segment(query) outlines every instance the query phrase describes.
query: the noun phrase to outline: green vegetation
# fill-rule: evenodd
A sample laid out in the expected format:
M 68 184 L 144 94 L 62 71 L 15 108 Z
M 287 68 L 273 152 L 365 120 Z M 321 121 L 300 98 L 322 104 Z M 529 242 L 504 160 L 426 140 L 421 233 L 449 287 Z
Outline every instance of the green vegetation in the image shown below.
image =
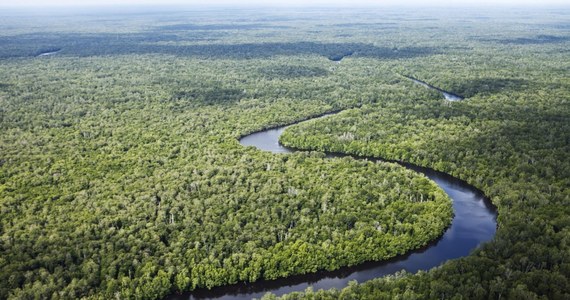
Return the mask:
M 279 156 L 240 146 L 236 138 L 253 131 L 301 120 L 329 111 L 361 106 L 332 117 L 292 127 L 282 138 L 285 143 L 306 149 L 327 150 L 404 160 L 447 172 L 485 190 L 500 210 L 497 238 L 471 255 L 418 275 L 402 274 L 343 289 L 293 294 L 285 298 L 393 298 L 397 296 L 412 298 L 570 297 L 569 206 L 570 91 L 568 51 L 568 11 L 523 12 L 529 16 L 521 24 L 518 13 L 463 12 L 461 20 L 447 19 L 449 11 L 352 11 L 342 18 L 331 11 L 315 12 L 309 19 L 305 13 L 262 11 L 105 14 L 79 17 L 7 15 L 0 23 L 0 298 L 132 298 L 157 299 L 174 292 L 339 268 L 368 260 L 382 260 L 424 245 L 441 233 L 450 220 L 450 201 L 429 179 L 393 164 L 362 162 L 347 158 L 325 160 L 320 152 Z M 409 75 L 469 98 L 466 102 L 446 103 L 438 93 L 415 84 L 398 74 Z M 44 57 L 34 56 L 59 49 L 61 53 Z
M 527 49 L 521 48 L 513 55 L 512 45 L 495 46 L 493 56 L 472 55 L 467 62 L 454 55 L 429 57 L 400 64 L 397 68 L 442 88 L 469 97 L 467 101 L 455 102 L 418 98 L 412 103 L 387 102 L 352 110 L 334 117 L 293 126 L 281 136 L 281 143 L 295 148 L 344 153 L 406 161 L 445 172 L 473 184 L 484 191 L 499 208 L 499 230 L 495 239 L 468 257 L 448 263 L 433 271 L 412 276 L 405 274 L 371 281 L 362 285 L 352 285 L 341 291 L 317 292 L 308 291 L 304 296 L 312 299 L 361 298 L 377 299 L 394 298 L 402 293 L 408 298 L 496 298 L 531 299 L 541 295 L 551 299 L 570 298 L 569 237 L 570 183 L 570 81 L 566 75 L 570 66 L 563 53 L 558 53 L 551 47 Z M 301 295 L 283 297 L 293 300 Z
M 159 298 L 169 292 L 261 279 L 271 279 L 387 258 L 424 245 L 439 235 L 450 221 L 451 211 L 448 198 L 430 181 L 398 166 L 360 162 L 349 159 L 323 160 L 320 154 L 277 156 L 240 146 L 235 137 L 265 124 L 288 122 L 321 112 L 322 103 L 290 99 L 272 100 L 268 93 L 276 88 L 264 82 L 256 88 L 256 83 L 235 84 L 248 70 L 230 74 L 219 64 L 186 59 L 147 57 L 128 58 L 56 59 L 4 63 L 4 75 L 18 80 L 11 81 L 4 107 L 2 156 L 2 227 L 3 233 L 2 294 L 20 298 L 56 294 L 67 299 L 96 294 L 108 299 L 118 291 L 122 297 Z M 227 85 L 210 83 L 223 72 Z M 249 63 L 249 68 L 257 68 L 258 61 Z M 245 90 L 253 90 L 258 96 L 250 96 Z

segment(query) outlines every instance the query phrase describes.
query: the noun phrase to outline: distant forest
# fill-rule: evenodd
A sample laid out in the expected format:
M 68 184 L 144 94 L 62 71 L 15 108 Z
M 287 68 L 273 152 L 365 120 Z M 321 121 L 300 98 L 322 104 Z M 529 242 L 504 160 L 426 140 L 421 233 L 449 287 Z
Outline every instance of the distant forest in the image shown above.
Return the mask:
M 405 161 L 447 173 L 481 189 L 498 209 L 498 229 L 495 238 L 465 257 L 448 261 L 438 268 L 413 274 L 403 272 L 338 289 L 299 292 L 283 295 L 281 299 L 570 299 L 570 50 L 570 9 L 479 9 L 382 9 L 260 10 L 199 10 L 111 12 L 100 11 L 35 15 L 24 12 L 0 11 L 0 279 L 0 299 L 162 299 L 170 295 L 238 283 L 283 278 L 388 259 L 425 246 L 442 234 L 453 218 L 450 199 L 432 180 L 392 163 L 359 161 L 349 157 L 325 159 L 324 151 Z M 238 138 L 250 133 L 340 110 L 347 112 L 288 128 L 280 143 L 308 151 L 280 156 L 239 145 Z M 408 75 L 465 97 L 463 101 L 449 102 L 438 92 L 411 82 Z

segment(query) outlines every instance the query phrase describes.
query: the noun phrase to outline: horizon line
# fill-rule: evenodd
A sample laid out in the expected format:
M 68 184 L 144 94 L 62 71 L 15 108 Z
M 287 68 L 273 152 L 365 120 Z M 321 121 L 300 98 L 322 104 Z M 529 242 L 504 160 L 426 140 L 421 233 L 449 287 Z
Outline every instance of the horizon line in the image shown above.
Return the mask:
M 63 4 L 50 3 L 34 4 L 4 4 L 0 3 L 0 8 L 110 8 L 114 7 L 129 8 L 158 7 L 169 8 L 167 7 L 209 8 L 336 8 L 364 8 L 407 7 L 424 8 L 428 7 L 439 8 L 496 8 L 541 7 L 566 7 L 570 8 L 570 3 L 478 3 L 432 3 L 428 4 L 424 3 L 367 3 L 345 4 L 340 3 L 326 4 L 298 4 L 274 3 L 269 4 L 265 3 L 237 4 L 211 4 L 167 3 L 163 4 L 157 3 L 85 3 Z

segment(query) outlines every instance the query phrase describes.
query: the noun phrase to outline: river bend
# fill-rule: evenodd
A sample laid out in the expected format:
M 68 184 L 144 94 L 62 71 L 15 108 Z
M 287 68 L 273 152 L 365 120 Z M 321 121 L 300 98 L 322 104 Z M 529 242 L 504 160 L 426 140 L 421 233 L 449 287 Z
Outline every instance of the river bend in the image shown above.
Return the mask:
M 262 280 L 252 283 L 242 283 L 214 288 L 210 290 L 200 289 L 180 295 L 171 295 L 166 299 L 219 299 L 230 300 L 258 298 L 269 292 L 280 295 L 297 291 L 304 291 L 307 287 L 311 287 L 315 290 L 335 288 L 340 289 L 346 287 L 350 281 L 355 280 L 362 282 L 379 277 L 391 274 L 401 270 L 414 273 L 420 270 L 427 270 L 440 265 L 449 260 L 469 255 L 471 251 L 493 238 L 495 234 L 497 226 L 496 218 L 497 214 L 494 207 L 481 191 L 470 185 L 449 175 L 429 169 L 398 161 L 400 165 L 426 175 L 448 194 L 452 201 L 454 216 L 451 224 L 441 237 L 422 249 L 414 250 L 408 253 L 386 261 L 376 262 L 368 262 L 352 267 L 345 267 L 335 271 L 323 271 L 312 274 L 294 276 L 270 281 Z M 291 125 L 287 125 L 254 133 L 239 139 L 240 144 L 244 146 L 252 146 L 261 150 L 283 155 L 298 151 L 279 145 L 279 136 Z M 327 153 L 327 157 L 344 156 L 348 155 Z M 382 159 L 355 157 L 355 159 L 365 159 L 378 161 Z M 327 117 L 331 114 L 320 117 Z

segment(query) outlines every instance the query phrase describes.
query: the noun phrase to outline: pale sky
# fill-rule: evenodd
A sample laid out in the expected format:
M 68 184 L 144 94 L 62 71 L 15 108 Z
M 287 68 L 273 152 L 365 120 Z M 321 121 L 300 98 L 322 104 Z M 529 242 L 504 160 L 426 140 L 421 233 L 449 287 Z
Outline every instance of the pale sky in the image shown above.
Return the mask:
M 534 5 L 538 6 L 553 5 L 570 5 L 570 0 L 429 0 L 425 1 L 419 0 L 320 0 L 313 1 L 309 0 L 234 0 L 191 0 L 187 1 L 179 0 L 0 0 L 0 6 L 76 6 L 139 5 L 182 5 L 195 6 L 218 5 L 225 5 L 240 6 L 244 5 L 253 6 L 320 6 L 324 5 L 329 6 L 371 6 L 394 5 L 416 5 L 427 6 L 431 5 L 442 6 L 451 6 L 496 5 L 510 5 L 514 6 L 523 5 Z

